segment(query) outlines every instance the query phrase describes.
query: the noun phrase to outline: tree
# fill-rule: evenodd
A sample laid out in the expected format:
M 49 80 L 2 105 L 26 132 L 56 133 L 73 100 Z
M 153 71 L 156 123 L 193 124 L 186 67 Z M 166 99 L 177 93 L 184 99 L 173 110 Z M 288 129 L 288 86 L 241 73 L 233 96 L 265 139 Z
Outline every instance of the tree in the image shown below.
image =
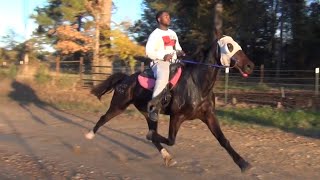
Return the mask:
M 306 44 L 306 56 L 305 63 L 308 67 L 313 69 L 320 66 L 320 60 L 319 62 L 320 53 L 319 49 L 320 45 L 320 2 L 312 2 L 308 8 L 307 14 L 309 14 L 308 29 L 306 34 L 305 35 L 307 39 Z
M 287 1 L 277 0 L 223 0 L 224 9 L 223 18 L 223 27 L 224 33 L 235 38 L 249 57 L 254 60 L 256 65 L 265 64 L 265 67 L 270 68 L 286 69 L 293 68 L 313 68 L 318 62 L 319 52 L 315 48 L 319 47 L 319 10 L 319 1 L 309 1 L 309 7 L 304 0 Z M 177 32 L 183 48 L 190 53 L 209 46 L 212 41 L 212 30 L 213 8 L 217 1 L 205 0 L 198 1 L 190 0 L 177 0 L 173 1 L 161 0 L 144 0 L 144 12 L 141 20 L 136 22 L 131 31 L 134 34 L 137 41 L 144 45 L 150 33 L 156 26 L 154 17 L 156 12 L 161 9 L 169 9 L 172 13 L 172 28 Z
M 107 58 L 101 58 L 99 53 L 101 45 L 100 41 L 105 41 L 110 37 L 106 37 L 102 35 L 101 31 L 102 29 L 105 31 L 110 31 L 111 13 L 112 1 L 110 0 L 86 0 L 85 4 L 86 8 L 93 18 L 95 23 L 94 43 L 93 60 L 93 72 L 97 74 L 97 73 L 106 72 L 105 70 L 108 68 L 102 68 L 102 70 L 99 70 L 98 66 L 110 66 L 111 68 L 111 63 L 109 59 Z M 104 48 L 109 48 L 109 46 L 105 46 Z M 97 75 L 93 75 L 98 79 Z
M 19 36 L 14 30 L 10 29 L 7 33 L 6 35 L 1 37 L 1 41 L 4 45 L 5 48 L 9 50 L 13 50 L 19 43 L 17 39 L 18 36 L 19 38 Z
M 132 60 L 132 56 L 130 53 L 136 54 L 142 52 L 141 47 L 136 44 L 131 42 L 129 38 L 124 33 L 117 30 L 112 30 L 111 26 L 112 0 L 51 0 L 48 5 L 42 8 L 36 8 L 37 14 L 32 16 L 39 25 L 37 35 L 41 34 L 46 35 L 50 42 L 55 45 L 56 50 L 63 54 L 92 54 L 92 69 L 94 74 L 105 73 L 108 68 L 96 68 L 99 66 L 112 66 L 112 59 L 118 52 L 117 57 L 126 58 L 123 60 Z M 133 49 L 138 49 L 138 51 L 128 51 L 129 47 Z M 98 75 L 94 75 L 93 79 L 99 79 Z M 112 38 L 117 40 L 111 41 Z M 120 42 L 122 41 L 127 43 Z

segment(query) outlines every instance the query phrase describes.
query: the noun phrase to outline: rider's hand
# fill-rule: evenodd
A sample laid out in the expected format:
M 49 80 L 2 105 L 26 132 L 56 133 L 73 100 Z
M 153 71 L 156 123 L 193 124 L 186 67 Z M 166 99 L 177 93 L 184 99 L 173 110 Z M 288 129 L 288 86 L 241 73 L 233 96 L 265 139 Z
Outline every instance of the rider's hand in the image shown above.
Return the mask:
M 163 61 L 170 61 L 172 59 L 173 55 L 171 54 L 166 54 L 163 59 L 165 60 Z
M 176 52 L 178 58 L 183 57 L 186 55 L 184 51 L 181 50 Z

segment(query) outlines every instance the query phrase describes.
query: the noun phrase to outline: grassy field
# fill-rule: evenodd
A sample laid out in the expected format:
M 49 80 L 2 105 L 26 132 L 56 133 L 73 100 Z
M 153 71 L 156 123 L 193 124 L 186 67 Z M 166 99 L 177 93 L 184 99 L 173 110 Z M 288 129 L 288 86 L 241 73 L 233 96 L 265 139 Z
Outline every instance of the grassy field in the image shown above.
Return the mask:
M 297 133 L 303 135 L 315 137 L 320 137 L 320 112 L 315 112 L 303 110 L 293 110 L 295 109 L 287 110 L 281 110 L 269 107 L 257 107 L 253 108 L 218 108 L 217 113 L 218 117 L 224 121 L 228 123 L 254 124 L 265 126 L 274 127 L 287 131 Z

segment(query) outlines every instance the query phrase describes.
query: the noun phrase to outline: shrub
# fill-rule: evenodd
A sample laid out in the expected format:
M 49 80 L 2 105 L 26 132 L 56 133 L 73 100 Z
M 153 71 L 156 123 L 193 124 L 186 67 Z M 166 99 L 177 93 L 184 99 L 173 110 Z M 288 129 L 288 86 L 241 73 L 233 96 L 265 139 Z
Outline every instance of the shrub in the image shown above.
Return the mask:
M 45 84 L 51 81 L 52 79 L 53 78 L 49 75 L 48 70 L 48 68 L 44 65 L 40 65 L 39 69 L 38 69 L 36 74 L 35 75 L 35 81 L 40 84 Z

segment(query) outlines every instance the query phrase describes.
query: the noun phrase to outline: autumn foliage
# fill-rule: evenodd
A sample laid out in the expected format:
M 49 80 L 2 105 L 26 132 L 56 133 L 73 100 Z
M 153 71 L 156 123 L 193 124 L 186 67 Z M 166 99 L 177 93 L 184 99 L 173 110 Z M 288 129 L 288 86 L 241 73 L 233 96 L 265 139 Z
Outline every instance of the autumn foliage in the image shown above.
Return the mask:
M 87 52 L 93 49 L 93 40 L 90 36 L 78 31 L 77 30 L 74 26 L 66 25 L 62 25 L 57 28 L 55 33 L 58 38 L 58 41 L 55 47 L 58 50 L 63 54 L 69 54 L 77 52 Z
M 134 56 L 139 56 L 144 55 L 145 51 L 144 47 L 136 43 L 132 40 L 124 33 L 120 30 L 118 29 L 114 29 L 116 30 L 106 30 L 102 31 L 102 34 L 106 37 L 111 37 L 100 45 L 109 45 L 112 47 L 104 49 L 101 52 L 102 55 L 109 56 L 116 56 L 120 58 L 121 59 L 128 60 L 132 60 Z

